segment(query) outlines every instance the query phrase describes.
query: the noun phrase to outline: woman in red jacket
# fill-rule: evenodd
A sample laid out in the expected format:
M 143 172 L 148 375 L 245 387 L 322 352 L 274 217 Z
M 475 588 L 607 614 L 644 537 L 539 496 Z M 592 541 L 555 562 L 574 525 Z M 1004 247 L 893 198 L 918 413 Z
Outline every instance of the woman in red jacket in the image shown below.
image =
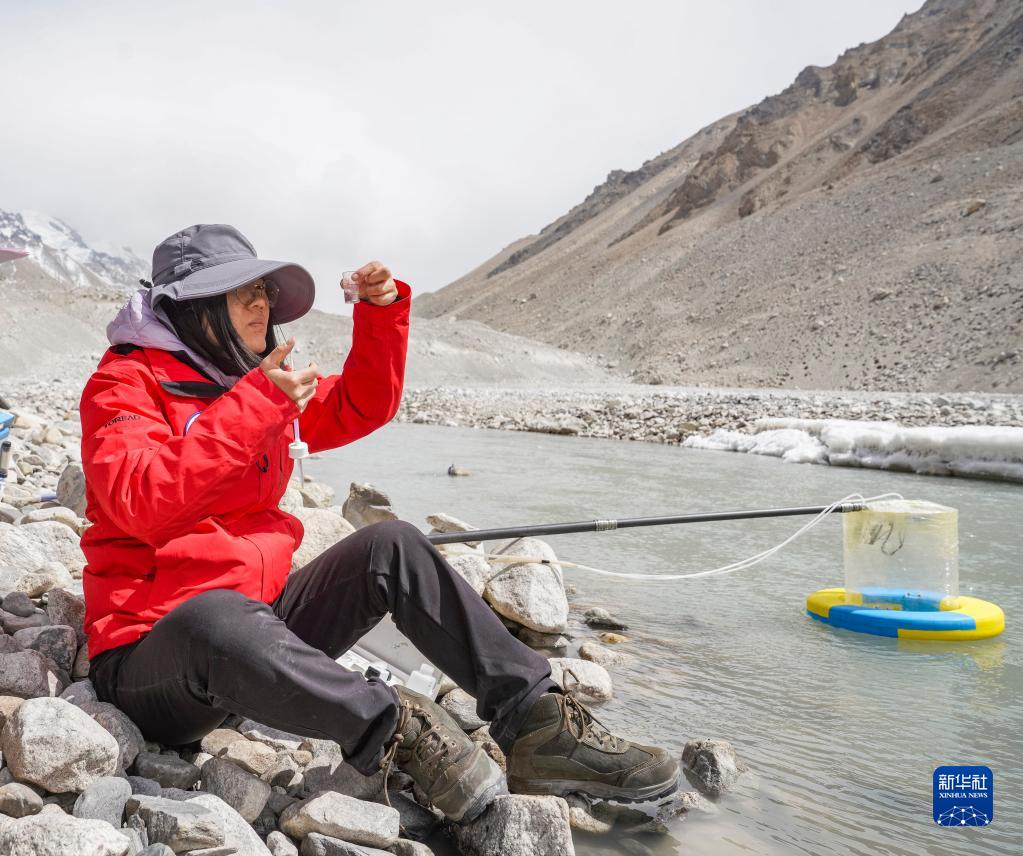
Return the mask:
M 252 245 L 230 225 L 197 225 L 170 236 L 154 252 L 152 281 L 134 295 L 107 329 L 112 345 L 85 387 L 80 405 L 89 526 L 81 542 L 88 561 L 84 582 L 92 680 L 99 696 L 123 709 L 150 739 L 177 746 L 199 739 L 234 713 L 292 733 L 338 741 L 348 762 L 367 775 L 394 760 L 416 780 L 438 808 L 457 821 L 475 817 L 505 785 L 500 770 L 431 699 L 342 668 L 338 658 L 387 613 L 429 659 L 477 700 L 477 710 L 508 757 L 508 784 L 519 793 L 581 792 L 617 799 L 647 799 L 675 790 L 678 767 L 666 752 L 612 736 L 575 698 L 553 685 L 547 660 L 519 642 L 416 527 L 398 520 L 363 527 L 290 575 L 292 554 L 303 538 L 301 521 L 278 508 L 294 465 L 288 454 L 295 418 L 311 453 L 344 445 L 387 423 L 397 411 L 403 384 L 411 290 L 378 261 L 359 269 L 360 299 L 354 309 L 352 347 L 341 374 L 322 378 L 314 365 L 293 372 L 283 365 L 295 342 L 277 343 L 271 324 L 291 322 L 312 308 L 314 289 L 310 274 L 295 264 L 259 260 Z

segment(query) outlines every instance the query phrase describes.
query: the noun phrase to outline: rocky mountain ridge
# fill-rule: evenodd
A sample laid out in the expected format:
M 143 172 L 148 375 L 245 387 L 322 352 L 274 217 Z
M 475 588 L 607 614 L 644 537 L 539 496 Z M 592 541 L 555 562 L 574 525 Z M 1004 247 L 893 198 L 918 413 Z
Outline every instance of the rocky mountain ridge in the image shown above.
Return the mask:
M 1023 390 L 1021 199 L 1023 194 L 1023 4 L 1018 0 L 930 0 L 882 39 L 847 50 L 831 67 L 807 67 L 786 90 L 710 126 L 632 173 L 615 172 L 582 203 L 536 235 L 521 239 L 444 289 L 415 299 L 414 312 L 423 317 L 472 318 L 493 327 L 595 355 L 629 370 L 637 381 L 668 384 L 894 390 Z

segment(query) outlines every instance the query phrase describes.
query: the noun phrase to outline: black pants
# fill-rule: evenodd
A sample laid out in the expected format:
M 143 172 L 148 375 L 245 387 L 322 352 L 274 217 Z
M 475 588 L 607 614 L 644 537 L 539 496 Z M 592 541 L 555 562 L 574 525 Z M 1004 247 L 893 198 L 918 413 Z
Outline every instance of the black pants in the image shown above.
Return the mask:
M 139 641 L 104 652 L 92 661 L 90 675 L 100 699 L 114 703 L 135 721 L 147 738 L 175 746 L 195 741 L 222 723 L 231 712 L 298 735 L 330 739 L 339 743 L 349 763 L 366 774 L 373 773 L 397 722 L 397 696 L 389 685 L 343 668 L 334 661 L 389 612 L 404 635 L 434 664 L 477 700 L 477 714 L 491 722 L 492 737 L 507 751 L 532 703 L 544 692 L 553 688 L 548 661 L 513 637 L 498 618 L 414 525 L 392 520 L 365 527 L 343 539 L 292 575 L 271 606 L 227 589 L 200 593 L 172 609 Z

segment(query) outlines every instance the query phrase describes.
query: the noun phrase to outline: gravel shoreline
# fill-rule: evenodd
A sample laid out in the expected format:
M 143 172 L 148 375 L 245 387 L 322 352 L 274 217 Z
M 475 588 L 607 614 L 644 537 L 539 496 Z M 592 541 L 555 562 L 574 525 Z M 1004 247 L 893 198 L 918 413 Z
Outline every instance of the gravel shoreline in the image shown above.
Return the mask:
M 427 387 L 406 389 L 396 422 L 487 428 L 678 444 L 693 435 L 707 434 L 716 429 L 750 430 L 757 420 L 775 417 L 895 422 L 907 426 L 1023 426 L 1023 396 L 976 394 L 924 394 L 813 392 L 786 390 L 724 390 L 648 387 L 632 389 L 528 389 L 477 387 Z

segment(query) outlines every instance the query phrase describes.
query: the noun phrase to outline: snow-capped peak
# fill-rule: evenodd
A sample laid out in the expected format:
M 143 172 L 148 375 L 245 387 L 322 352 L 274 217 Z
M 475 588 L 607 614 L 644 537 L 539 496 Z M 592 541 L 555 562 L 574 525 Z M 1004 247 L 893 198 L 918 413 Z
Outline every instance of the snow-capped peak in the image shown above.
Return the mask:
M 140 278 L 148 275 L 148 264 L 126 247 L 115 253 L 107 252 L 88 245 L 78 232 L 62 220 L 36 211 L 9 212 L 0 210 L 0 244 L 13 248 L 23 249 L 49 276 L 76 287 L 94 285 L 99 282 L 132 288 L 137 287 Z

